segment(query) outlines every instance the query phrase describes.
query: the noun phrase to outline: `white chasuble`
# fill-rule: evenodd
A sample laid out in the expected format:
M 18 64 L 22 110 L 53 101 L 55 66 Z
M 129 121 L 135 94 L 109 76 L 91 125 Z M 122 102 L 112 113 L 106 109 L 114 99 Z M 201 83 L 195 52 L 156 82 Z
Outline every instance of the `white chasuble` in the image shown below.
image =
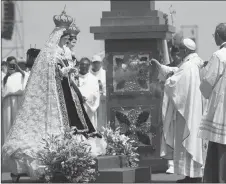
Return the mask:
M 84 96 L 86 98 L 86 102 L 84 104 L 85 109 L 95 129 L 97 128 L 97 110 L 99 106 L 100 102 L 100 97 L 98 80 L 93 74 L 89 73 L 88 73 L 84 75 L 79 74 L 79 89 L 83 97 Z
M 174 173 L 183 175 L 195 178 L 196 177 L 203 177 L 203 168 L 204 161 L 202 151 L 202 139 L 198 138 L 198 128 L 201 122 L 202 116 L 202 97 L 201 93 L 199 89 L 200 84 L 199 67 L 198 63 L 203 61 L 201 61 L 197 54 L 191 54 L 184 59 L 184 60 L 178 71 L 175 72 L 175 74 L 167 79 L 165 85 L 164 97 L 162 109 L 163 119 L 163 131 L 161 149 L 161 157 L 174 160 Z

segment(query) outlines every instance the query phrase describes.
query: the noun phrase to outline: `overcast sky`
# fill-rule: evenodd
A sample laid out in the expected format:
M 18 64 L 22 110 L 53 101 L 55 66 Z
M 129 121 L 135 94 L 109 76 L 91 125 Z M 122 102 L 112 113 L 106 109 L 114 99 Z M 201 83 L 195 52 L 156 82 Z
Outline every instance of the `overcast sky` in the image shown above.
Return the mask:
M 24 22 L 23 26 L 24 34 L 24 43 L 25 51 L 30 48 L 30 43 L 33 47 L 36 43 L 36 48 L 42 48 L 49 35 L 54 28 L 53 15 L 60 14 L 66 3 L 66 10 L 67 14 L 75 18 L 77 24 L 81 31 L 78 38 L 78 43 L 76 49 L 76 53 L 78 58 L 85 56 L 91 57 L 92 55 L 101 51 L 104 49 L 103 42 L 94 40 L 93 34 L 90 33 L 90 26 L 99 26 L 102 15 L 102 11 L 110 11 L 110 1 L 22 1 L 24 2 L 17 1 L 18 5 L 23 7 L 23 11 L 22 13 Z M 178 31 L 181 25 L 198 25 L 199 29 L 198 36 L 199 55 L 205 60 L 209 59 L 210 55 L 217 49 L 214 42 L 212 35 L 214 32 L 215 27 L 218 23 L 226 21 L 226 13 L 225 9 L 226 5 L 226 1 L 182 1 L 156 1 L 156 9 L 164 12 L 165 13 L 169 13 L 169 8 L 171 4 L 176 12 L 174 16 L 175 25 Z M 5 46 L 11 46 L 13 42 L 7 42 L 3 40 L 2 44 Z M 21 33 L 22 26 L 19 23 L 17 26 Z M 4 50 L 2 54 L 4 55 L 8 53 Z M 15 54 L 15 52 L 10 54 Z

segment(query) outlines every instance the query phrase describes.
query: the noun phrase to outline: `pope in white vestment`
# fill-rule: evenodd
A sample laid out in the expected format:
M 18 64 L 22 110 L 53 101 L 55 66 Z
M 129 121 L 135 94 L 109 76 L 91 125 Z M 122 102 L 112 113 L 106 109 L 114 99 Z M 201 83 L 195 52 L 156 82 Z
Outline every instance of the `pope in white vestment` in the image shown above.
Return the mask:
M 162 109 L 163 121 L 163 131 L 161 149 L 161 157 L 174 160 L 174 173 L 186 176 L 185 180 L 191 182 L 203 176 L 203 169 L 202 169 L 204 161 L 202 153 L 202 140 L 197 137 L 198 129 L 202 116 L 202 96 L 199 87 L 200 83 L 199 68 L 202 66 L 203 62 L 194 51 L 195 49 L 195 43 L 190 39 L 183 39 L 182 43 L 184 48 L 181 52 L 187 51 L 186 56 L 179 67 L 169 67 L 161 65 L 160 71 L 166 76 L 171 72 L 175 73 L 165 81 L 164 96 Z
M 100 102 L 100 96 L 98 80 L 94 75 L 89 72 L 90 62 L 88 59 L 89 58 L 82 58 L 80 62 L 80 66 L 79 85 L 79 89 L 81 93 L 84 98 L 84 106 L 89 117 L 95 129 L 97 128 L 97 110 L 99 106 Z

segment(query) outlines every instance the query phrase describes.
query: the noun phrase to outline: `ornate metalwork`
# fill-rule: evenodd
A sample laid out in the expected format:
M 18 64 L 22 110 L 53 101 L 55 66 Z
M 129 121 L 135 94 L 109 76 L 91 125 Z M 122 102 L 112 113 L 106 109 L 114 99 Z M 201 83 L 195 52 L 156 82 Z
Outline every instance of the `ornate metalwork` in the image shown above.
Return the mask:
M 149 145 L 154 146 L 153 143 L 153 139 L 156 135 L 156 131 L 157 131 L 156 127 L 152 125 L 151 120 L 151 113 L 150 115 L 151 109 L 149 108 L 143 108 L 139 107 L 135 108 L 131 108 L 127 107 L 123 108 L 122 107 L 120 108 L 115 108 L 113 109 L 114 113 L 114 117 L 115 127 L 119 127 L 121 128 L 121 132 L 130 137 L 145 145 Z
M 127 53 L 125 54 L 118 54 L 113 55 L 113 91 L 116 92 L 142 92 L 149 91 L 150 89 L 150 79 L 149 62 L 150 54 L 132 53 L 134 54 Z

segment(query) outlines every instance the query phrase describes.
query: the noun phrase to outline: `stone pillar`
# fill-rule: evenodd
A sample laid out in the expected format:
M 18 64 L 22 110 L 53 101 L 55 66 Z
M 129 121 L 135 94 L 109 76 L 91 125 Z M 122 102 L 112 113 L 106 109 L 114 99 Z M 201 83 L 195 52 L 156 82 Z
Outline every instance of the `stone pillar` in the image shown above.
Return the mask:
M 94 40 L 105 40 L 105 54 L 109 56 L 107 59 L 108 63 L 107 68 L 107 120 L 113 122 L 112 127 L 123 126 L 125 130 L 133 123 L 137 125 L 147 122 L 150 126 L 150 130 L 148 134 L 149 138 L 143 136 L 139 136 L 141 143 L 139 150 L 141 155 L 141 160 L 140 165 L 152 165 L 152 170 L 156 171 L 165 170 L 168 164 L 160 158 L 160 144 L 162 127 L 161 114 L 162 89 L 157 81 L 157 69 L 153 66 L 148 65 L 147 61 L 153 57 L 163 62 L 164 58 L 165 46 L 163 40 L 168 40 L 172 38 L 172 34 L 176 29 L 172 26 L 165 23 L 167 22 L 164 18 L 164 13 L 160 11 L 154 10 L 155 6 L 155 1 L 111 1 L 111 11 L 102 12 L 101 26 L 95 27 L 91 27 L 90 32 L 94 34 Z M 145 115 L 145 112 L 147 116 L 140 119 L 141 115 Z M 132 120 L 131 117 L 137 117 Z
M 111 1 L 111 11 L 126 10 L 131 11 L 129 10 L 133 10 L 137 11 L 141 10 L 141 11 L 145 9 L 148 10 L 154 10 L 155 8 L 155 2 L 153 1 Z

